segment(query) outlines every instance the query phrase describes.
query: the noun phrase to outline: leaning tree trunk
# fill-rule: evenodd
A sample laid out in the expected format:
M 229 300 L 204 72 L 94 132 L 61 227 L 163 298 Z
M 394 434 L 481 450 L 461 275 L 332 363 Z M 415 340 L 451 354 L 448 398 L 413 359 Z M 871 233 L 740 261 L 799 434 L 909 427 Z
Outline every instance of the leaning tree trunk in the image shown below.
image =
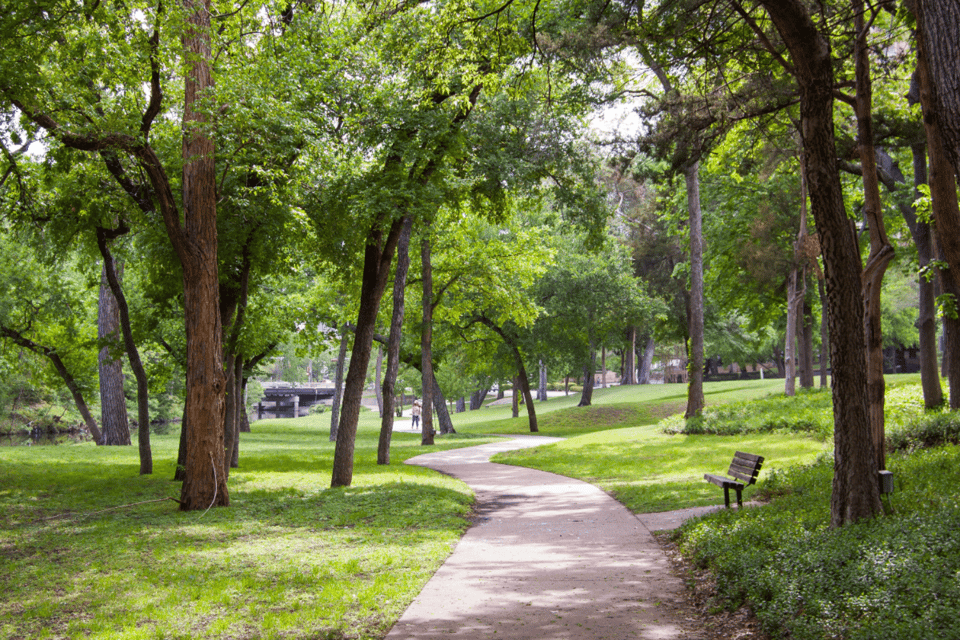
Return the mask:
M 846 213 L 837 164 L 833 117 L 834 99 L 833 60 L 828 39 L 818 31 L 806 6 L 799 0 L 760 0 L 789 50 L 801 97 L 800 111 L 806 173 L 813 213 L 820 238 L 825 273 L 831 352 L 834 423 L 834 476 L 831 500 L 831 524 L 838 526 L 873 517 L 882 512 L 877 476 L 876 459 L 865 398 L 867 391 L 863 301 L 860 277 L 862 270 L 856 232 Z
M 103 445 L 131 445 L 123 381 L 122 363 L 120 357 L 111 355 L 111 349 L 115 352 L 120 348 L 120 315 L 116 299 L 110 289 L 106 273 L 107 267 L 105 263 L 102 268 L 98 310 L 98 341 L 102 346 L 99 352 L 98 363 L 100 386 L 101 416 Z
M 386 239 L 376 222 L 368 235 L 364 255 L 364 265 L 361 286 L 359 309 L 352 354 L 344 391 L 339 424 L 337 431 L 331 482 L 331 487 L 349 486 L 352 482 L 355 441 L 366 375 L 372 350 L 372 345 L 380 303 L 389 278 L 393 256 L 405 218 L 393 221 Z
M 104 262 L 104 274 L 116 302 L 120 320 L 120 327 L 129 363 L 137 384 L 138 428 L 138 447 L 141 475 L 151 474 L 153 470 L 150 436 L 149 397 L 148 381 L 137 346 L 133 337 L 128 305 L 120 281 L 118 270 L 108 245 L 109 236 L 126 232 L 126 227 L 122 227 L 112 232 L 102 228 L 97 228 L 97 237 L 98 247 Z
M 397 249 L 397 264 L 394 277 L 393 296 L 393 307 L 387 352 L 387 368 L 382 390 L 383 402 L 377 462 L 380 466 L 390 464 L 390 447 L 394 422 L 394 410 L 396 382 L 399 370 L 400 356 L 400 345 L 405 308 L 405 289 L 409 265 L 409 246 L 412 229 L 412 218 L 408 218 L 402 226 Z
M 72 395 L 75 405 L 92 437 L 95 443 L 100 444 L 103 438 L 101 433 L 84 399 L 79 385 L 55 349 L 43 346 L 25 337 L 17 331 L 0 325 L 0 335 L 38 355 L 48 358 Z
M 695 162 L 685 170 L 688 206 L 691 272 L 690 278 L 689 323 L 690 346 L 688 370 L 689 377 L 688 388 L 688 397 L 685 417 L 689 418 L 701 415 L 705 404 L 703 387 L 704 351 L 703 247 L 702 218 L 699 185 L 699 163 Z
M 442 434 L 456 434 L 449 412 L 446 401 L 435 375 L 433 376 L 433 405 L 436 412 L 438 423 L 440 427 L 439 432 Z
M 520 395 L 519 386 L 519 380 L 515 376 L 512 382 L 512 395 L 511 399 L 512 415 L 513 418 L 519 418 L 519 399 Z

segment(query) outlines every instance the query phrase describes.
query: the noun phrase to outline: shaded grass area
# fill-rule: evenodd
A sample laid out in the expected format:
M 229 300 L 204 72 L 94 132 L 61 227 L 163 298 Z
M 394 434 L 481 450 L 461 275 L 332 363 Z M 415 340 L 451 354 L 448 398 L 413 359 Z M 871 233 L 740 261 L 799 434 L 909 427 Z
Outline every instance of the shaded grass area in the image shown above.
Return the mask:
M 0 638 L 381 638 L 447 555 L 466 527 L 473 498 L 468 488 L 454 479 L 399 462 L 422 452 L 418 435 L 395 433 L 390 467 L 376 466 L 376 420 L 365 419 L 358 436 L 354 486 L 329 490 L 332 449 L 319 416 L 297 420 L 259 422 L 242 439 L 241 468 L 230 473 L 231 507 L 182 514 L 167 497 L 179 497 L 179 485 L 171 482 L 178 435 L 154 437 L 155 475 L 140 478 L 135 447 L 60 446 L 0 448 L 0 629 Z M 436 449 L 472 445 L 485 440 L 470 437 L 443 438 Z M 116 510 L 114 506 L 144 503 Z
M 768 460 L 761 474 L 810 461 L 825 450 L 825 444 L 806 437 L 790 434 L 765 435 L 731 438 L 706 436 L 664 435 L 653 424 L 623 429 L 601 431 L 548 446 L 496 455 L 494 461 L 531 467 L 591 482 L 609 492 L 636 514 L 724 503 L 722 490 L 703 480 L 703 473 L 726 473 L 736 449 L 762 455 Z M 743 495 L 748 500 L 757 489 L 750 486 Z
M 893 513 L 839 529 L 829 528 L 832 461 L 828 458 L 812 465 L 787 470 L 768 479 L 767 490 L 776 498 L 763 508 L 721 512 L 685 524 L 677 534 L 682 550 L 700 566 L 712 569 L 719 591 L 718 605 L 733 609 L 747 603 L 756 613 L 766 631 L 774 637 L 801 640 L 868 640 L 884 638 L 933 639 L 960 637 L 960 533 L 960 448 L 953 445 L 907 454 L 899 453 L 888 457 L 888 467 L 897 477 L 897 490 L 887 502 Z

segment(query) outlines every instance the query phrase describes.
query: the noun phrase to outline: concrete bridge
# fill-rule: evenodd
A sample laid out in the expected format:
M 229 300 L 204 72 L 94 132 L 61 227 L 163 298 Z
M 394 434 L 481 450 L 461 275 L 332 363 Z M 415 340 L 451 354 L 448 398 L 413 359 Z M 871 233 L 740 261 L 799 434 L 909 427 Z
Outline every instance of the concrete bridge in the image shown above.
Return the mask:
M 264 386 L 262 400 L 256 405 L 257 419 L 261 419 L 265 417 L 285 418 L 298 417 L 308 414 L 310 407 L 331 400 L 334 394 L 334 387 L 322 387 L 307 385 L 281 385 Z

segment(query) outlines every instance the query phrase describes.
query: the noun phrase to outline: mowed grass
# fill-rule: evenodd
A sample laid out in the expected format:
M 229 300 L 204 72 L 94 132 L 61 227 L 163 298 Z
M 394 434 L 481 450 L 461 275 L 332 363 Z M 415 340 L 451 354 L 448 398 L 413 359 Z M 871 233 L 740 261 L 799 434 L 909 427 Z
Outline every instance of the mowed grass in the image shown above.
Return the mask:
M 241 466 L 229 476 L 231 507 L 182 514 L 168 497 L 179 497 L 179 485 L 171 481 L 179 434 L 153 437 L 155 474 L 139 477 L 136 447 L 96 447 L 90 444 L 0 449 L 0 638 L 88 638 L 347 639 L 382 638 L 454 546 L 467 526 L 474 495 L 461 481 L 401 462 L 424 451 L 418 434 L 394 433 L 391 466 L 375 465 L 379 421 L 375 413 L 363 413 L 358 434 L 353 487 L 329 489 L 334 446 L 328 440 L 329 414 L 296 420 L 260 421 L 241 440 Z M 541 434 L 565 437 L 564 442 L 510 455 L 506 460 L 585 479 L 610 491 L 635 511 L 654 511 L 721 502 L 723 492 L 701 480 L 704 472 L 724 472 L 735 449 L 754 451 L 768 458 L 767 470 L 811 460 L 828 445 L 809 438 L 779 434 L 746 437 L 666 436 L 652 425 L 684 407 L 687 393 L 684 384 L 596 389 L 593 407 L 578 408 L 579 393 L 537 404 Z M 432 451 L 487 442 L 483 434 L 529 434 L 525 410 L 514 420 L 508 403 L 453 416 L 459 435 L 439 437 Z M 706 384 L 707 405 L 729 400 L 746 400 L 782 390 L 782 380 Z
M 764 455 L 767 472 L 813 461 L 831 445 L 805 436 L 790 434 L 773 434 L 744 437 L 665 435 L 654 426 L 662 419 L 686 409 L 687 385 L 669 385 L 619 386 L 595 390 L 592 406 L 579 408 L 580 393 L 551 399 L 536 405 L 539 435 L 566 437 L 565 442 L 496 455 L 493 461 L 534 468 L 584 480 L 603 488 L 636 513 L 656 512 L 723 503 L 723 490 L 702 480 L 704 473 L 725 473 L 736 450 Z M 782 380 L 708 382 L 703 386 L 707 405 L 760 398 L 783 391 Z M 519 418 L 510 418 L 510 406 L 486 408 L 470 413 L 509 416 L 484 422 L 456 423 L 458 430 L 469 433 L 529 434 L 529 422 L 523 406 Z M 756 490 L 755 486 L 747 489 L 744 495 L 747 500 Z
M 636 513 L 647 513 L 723 503 L 723 490 L 704 481 L 703 473 L 725 474 L 736 450 L 763 455 L 766 459 L 761 476 L 774 470 L 811 462 L 830 445 L 813 439 L 789 434 L 775 434 L 730 438 L 711 436 L 663 435 L 654 425 L 595 432 L 548 446 L 496 455 L 493 461 L 530 467 L 584 480 L 603 488 Z M 757 488 L 753 485 L 745 490 L 744 498 L 749 499 Z
M 418 435 L 395 433 L 390 467 L 376 466 L 377 418 L 367 413 L 359 430 L 353 487 L 329 489 L 333 445 L 328 440 L 329 416 L 254 423 L 254 432 L 242 436 L 241 465 L 230 476 L 231 507 L 182 514 L 168 497 L 179 497 L 179 484 L 172 482 L 178 434 L 153 437 L 155 474 L 139 477 L 136 447 L 96 447 L 89 445 L 0 448 L 0 638 L 381 638 L 446 557 L 466 527 L 474 496 L 463 482 L 400 462 L 423 452 Z M 436 449 L 471 445 L 485 440 L 466 436 L 443 439 Z

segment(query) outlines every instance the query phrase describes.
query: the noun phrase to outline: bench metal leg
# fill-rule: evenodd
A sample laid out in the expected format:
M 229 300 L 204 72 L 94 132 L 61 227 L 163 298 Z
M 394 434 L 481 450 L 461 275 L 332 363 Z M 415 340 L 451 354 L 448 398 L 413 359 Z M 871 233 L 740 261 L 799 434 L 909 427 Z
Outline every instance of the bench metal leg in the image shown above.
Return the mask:
M 743 508 L 742 497 L 742 492 L 741 488 L 736 490 L 737 494 L 737 498 L 738 508 L 741 509 Z
M 725 507 L 730 509 L 730 502 L 729 487 L 724 486 Z

